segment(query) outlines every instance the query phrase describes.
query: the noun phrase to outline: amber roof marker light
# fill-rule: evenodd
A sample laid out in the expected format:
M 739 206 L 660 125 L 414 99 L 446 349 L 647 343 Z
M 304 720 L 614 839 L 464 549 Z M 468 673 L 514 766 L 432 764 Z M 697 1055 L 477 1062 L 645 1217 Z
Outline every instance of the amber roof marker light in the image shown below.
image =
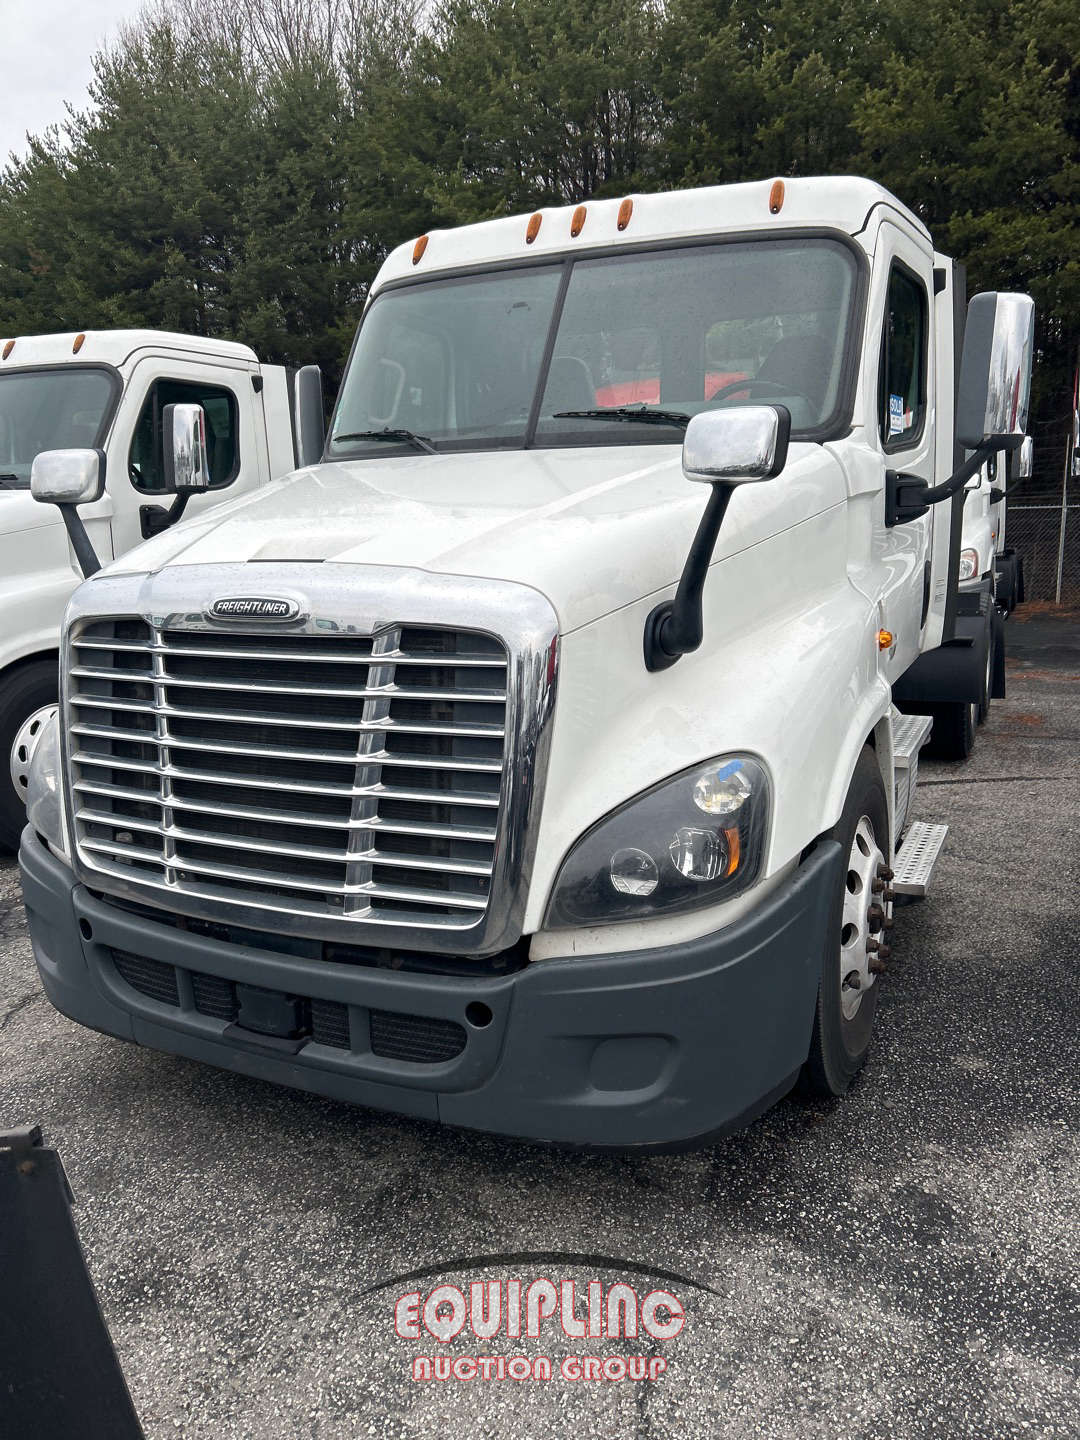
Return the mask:
M 575 209 L 571 223 L 570 232 L 572 238 L 576 238 L 581 232 L 585 223 L 587 212 L 585 205 L 580 205 Z
M 625 231 L 629 224 L 633 211 L 633 198 L 627 198 L 622 201 L 618 212 L 617 223 L 617 228 L 620 232 Z
M 79 353 L 85 341 L 86 337 L 85 333 L 79 333 L 75 338 L 72 348 L 72 353 L 75 354 Z
M 542 213 L 538 212 L 532 215 L 528 223 L 526 233 L 526 243 L 531 245 L 535 240 L 539 232 L 543 218 Z
M 425 253 L 428 243 L 429 237 L 423 234 L 415 243 L 413 251 L 412 260 L 413 265 L 417 265 Z
M 4 345 L 2 353 L 2 359 L 6 360 L 15 346 L 15 339 L 10 339 Z
M 771 188 L 769 200 L 769 206 L 770 212 L 774 215 L 779 214 L 783 206 L 785 197 L 785 184 L 783 180 L 776 180 L 773 184 Z

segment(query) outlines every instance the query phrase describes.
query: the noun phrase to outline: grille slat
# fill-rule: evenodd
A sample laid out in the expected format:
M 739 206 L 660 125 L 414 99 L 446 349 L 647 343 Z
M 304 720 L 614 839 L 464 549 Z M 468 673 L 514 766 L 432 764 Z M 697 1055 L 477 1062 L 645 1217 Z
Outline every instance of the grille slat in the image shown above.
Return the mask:
M 505 693 L 501 691 L 422 688 L 407 688 L 394 686 L 349 688 L 303 685 L 262 684 L 215 678 L 180 678 L 170 674 L 166 682 L 169 688 L 182 688 L 254 695 L 295 696 L 356 700 L 381 699 L 421 699 L 446 700 L 464 703 L 505 703 Z M 71 676 L 76 679 L 115 682 L 118 671 L 78 666 L 72 668 Z
M 153 775 L 173 779 L 242 787 L 266 791 L 267 779 L 187 770 L 172 766 L 152 766 L 123 757 L 79 753 L 73 758 L 85 767 L 111 768 Z M 432 790 L 383 785 L 359 786 L 344 785 L 332 786 L 274 780 L 274 788 L 280 791 L 350 797 L 393 797 L 405 800 L 430 800 L 433 794 Z M 442 803 L 493 808 L 500 804 L 499 795 L 457 790 L 437 791 Z M 146 799 L 146 793 L 131 790 L 128 798 Z M 75 788 L 81 790 L 93 782 L 77 781 Z
M 262 759 L 302 760 L 317 763 L 340 763 L 356 757 L 346 755 L 341 751 L 262 746 L 220 742 L 208 743 L 185 735 L 182 743 L 185 750 L 215 754 L 227 754 Z M 118 728 L 98 727 L 77 723 L 71 727 L 71 733 L 86 738 L 146 744 L 150 731 L 126 731 Z M 502 768 L 501 761 L 478 758 L 446 756 L 440 758 L 440 769 L 499 774 Z M 373 758 L 404 766 L 424 766 L 430 763 L 429 757 L 409 755 L 395 750 L 392 754 L 385 751 L 371 753 Z M 394 734 L 400 734 L 405 727 L 393 725 Z
M 69 670 L 77 844 L 90 869 L 193 895 L 243 898 L 261 909 L 444 928 L 473 926 L 488 909 L 504 783 L 508 658 L 500 641 L 476 632 L 412 628 L 370 636 L 156 630 L 140 619 L 95 620 L 71 641 L 77 662 Z
M 174 795 L 167 803 L 174 810 L 195 810 L 225 820 L 247 820 L 338 831 L 356 829 L 368 830 L 374 834 L 388 834 L 474 842 L 483 842 L 492 838 L 493 830 L 443 824 L 420 825 L 377 818 L 366 820 L 341 820 L 319 815 L 299 815 L 279 810 L 247 809 L 208 802 L 188 802 Z M 124 812 L 98 810 L 81 807 L 76 818 L 89 824 L 111 824 L 122 813 L 129 828 L 159 829 L 160 819 L 139 819 Z M 80 782 L 79 791 L 132 802 L 162 806 L 167 802 L 143 792 Z
M 301 652 L 293 652 L 286 658 L 277 650 L 229 649 L 202 648 L 185 645 L 145 645 L 118 641 L 78 639 L 74 643 L 75 649 L 138 654 L 150 657 L 156 654 L 179 654 L 201 658 L 279 661 L 285 658 L 303 661 L 307 658 Z M 506 669 L 506 661 L 488 654 L 461 652 L 451 652 L 442 657 L 455 668 L 477 668 Z M 434 654 L 410 655 L 397 651 L 388 651 L 377 656 L 379 664 L 432 667 Z M 315 663 L 371 667 L 371 651 L 363 655 L 334 654 L 318 654 L 311 657 Z
M 440 724 L 406 723 L 396 718 L 388 718 L 384 721 L 354 721 L 339 717 L 309 718 L 303 715 L 270 715 L 261 710 L 256 715 L 224 710 L 206 710 L 167 704 L 158 705 L 152 700 L 120 696 L 106 697 L 94 694 L 72 694 L 72 703 L 78 707 L 177 718 L 246 725 L 253 723 L 303 729 L 329 729 L 358 733 L 387 733 L 402 732 L 421 735 L 502 739 L 505 733 L 500 725 L 471 721 L 459 724 L 445 723 Z M 173 682 L 165 680 L 164 685 L 170 689 Z

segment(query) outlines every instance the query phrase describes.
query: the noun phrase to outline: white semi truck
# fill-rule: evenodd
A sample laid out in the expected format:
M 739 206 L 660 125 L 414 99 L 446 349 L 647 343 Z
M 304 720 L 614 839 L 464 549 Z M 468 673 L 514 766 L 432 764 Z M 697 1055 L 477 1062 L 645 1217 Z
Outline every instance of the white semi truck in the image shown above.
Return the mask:
M 304 460 L 296 400 L 309 386 L 278 366 L 263 365 L 246 345 L 150 330 L 131 330 L 26 336 L 0 340 L 0 754 L 0 848 L 16 849 L 23 824 L 28 757 L 41 723 L 57 702 L 60 623 L 66 603 L 81 577 L 60 510 L 35 503 L 30 492 L 31 465 L 40 452 L 73 447 L 101 448 L 108 472 L 101 498 L 83 509 L 83 523 L 98 557 L 105 564 L 178 518 L 183 505 L 166 493 L 160 419 L 165 405 L 182 401 L 203 406 L 209 447 L 210 489 L 192 500 L 192 515 L 291 471 Z M 321 452 L 323 432 L 318 416 L 308 415 L 311 453 Z
M 371 289 L 320 463 L 148 541 L 79 587 L 64 619 L 62 708 L 34 751 L 20 864 L 31 935 L 45 991 L 67 1016 L 139 1044 L 363 1104 L 532 1140 L 620 1147 L 687 1145 L 746 1123 L 799 1080 L 824 1096 L 843 1093 L 868 1054 L 896 893 L 922 893 L 943 828 L 910 821 L 917 757 L 931 722 L 895 704 L 953 714 L 983 697 L 987 636 L 956 617 L 961 491 L 989 455 L 1022 443 L 1030 376 L 1034 307 L 1024 295 L 980 295 L 966 307 L 957 272 L 912 212 L 867 180 L 829 177 L 604 200 L 430 234 L 390 254 Z M 35 495 L 74 506 L 100 492 L 93 452 L 37 457 Z M 201 411 L 177 404 L 164 424 L 175 485 L 205 485 Z

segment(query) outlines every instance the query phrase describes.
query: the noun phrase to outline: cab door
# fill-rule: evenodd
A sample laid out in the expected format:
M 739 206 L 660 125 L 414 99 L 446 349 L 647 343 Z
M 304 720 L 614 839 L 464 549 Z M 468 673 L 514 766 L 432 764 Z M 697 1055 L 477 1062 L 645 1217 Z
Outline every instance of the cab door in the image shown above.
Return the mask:
M 170 507 L 174 497 L 165 491 L 162 415 L 165 406 L 172 403 L 198 403 L 206 414 L 211 490 L 191 498 L 184 513 L 187 518 L 258 485 L 266 463 L 257 442 L 255 399 L 249 370 L 236 366 L 199 364 L 180 357 L 150 356 L 135 365 L 110 440 L 108 460 L 109 490 L 115 507 L 112 523 L 115 555 L 120 555 L 144 540 L 141 513 L 144 507 Z
M 876 408 L 876 438 L 885 469 L 925 479 L 931 485 L 935 484 L 936 442 L 934 347 L 932 340 L 934 279 L 932 255 L 899 227 L 886 221 L 879 232 L 871 299 L 880 323 L 876 386 L 870 397 Z M 883 669 L 891 681 L 904 671 L 917 656 L 930 602 L 933 512 L 895 526 L 885 526 L 884 504 L 875 519 L 875 556 L 883 584 L 880 589 L 882 625 L 895 636 L 893 648 L 883 656 Z

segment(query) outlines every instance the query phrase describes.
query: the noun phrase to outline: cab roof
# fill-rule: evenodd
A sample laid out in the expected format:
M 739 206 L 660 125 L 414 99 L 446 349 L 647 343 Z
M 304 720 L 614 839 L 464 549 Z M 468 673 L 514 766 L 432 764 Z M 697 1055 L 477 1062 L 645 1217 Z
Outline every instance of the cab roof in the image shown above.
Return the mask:
M 579 253 L 599 248 L 754 231 L 770 232 L 823 227 L 855 236 L 865 229 L 875 208 L 883 207 L 901 218 L 929 242 L 931 237 L 920 219 L 880 185 L 860 177 L 814 177 L 754 182 L 587 201 L 583 205 L 552 208 L 429 233 L 392 251 L 372 286 L 373 291 L 392 281 L 441 271 L 510 260 Z M 529 242 L 530 220 L 535 233 Z
M 117 329 L 14 337 L 14 343 L 0 336 L 0 374 L 9 369 L 65 363 L 106 363 L 120 368 L 137 350 L 167 351 L 193 358 L 211 358 L 247 364 L 258 364 L 257 356 L 250 347 L 236 342 L 192 336 L 152 329 Z M 77 351 L 74 346 L 80 335 L 84 337 Z

